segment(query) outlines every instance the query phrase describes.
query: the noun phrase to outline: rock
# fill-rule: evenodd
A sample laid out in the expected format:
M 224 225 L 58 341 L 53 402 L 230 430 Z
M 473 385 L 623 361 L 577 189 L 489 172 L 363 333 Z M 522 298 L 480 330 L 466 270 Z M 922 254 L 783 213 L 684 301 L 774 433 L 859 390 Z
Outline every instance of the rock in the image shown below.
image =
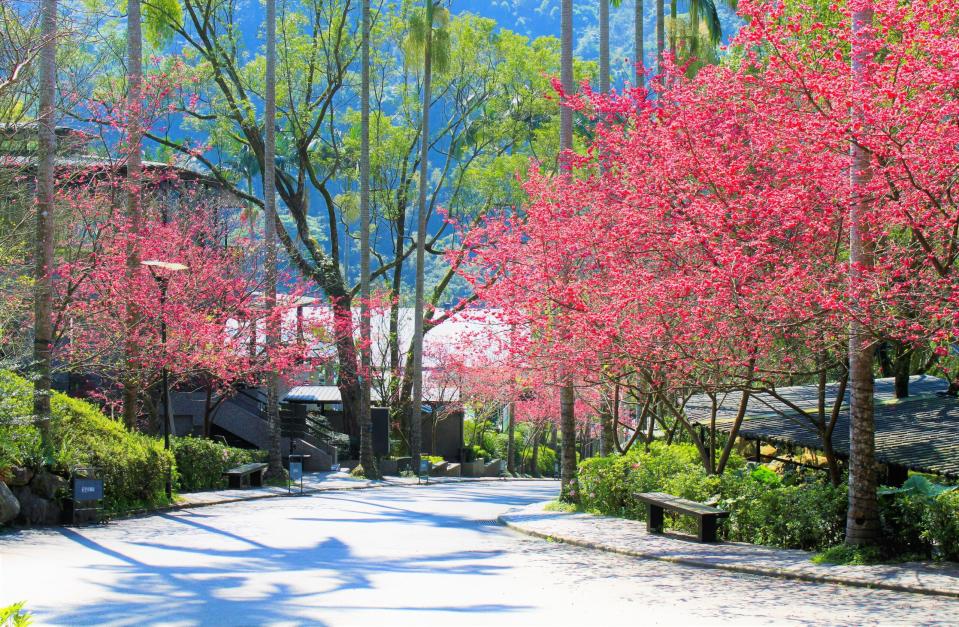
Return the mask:
M 24 486 L 28 485 L 34 476 L 34 472 L 30 468 L 15 466 L 9 470 L 9 476 L 6 482 L 8 486 L 12 487 L 19 486 Z
M 5 483 L 0 482 L 0 525 L 5 524 L 13 520 L 19 515 L 21 508 L 18 500 Z
M 30 483 L 31 491 L 38 496 L 45 499 L 55 499 L 61 491 L 66 491 L 68 485 L 68 481 L 62 477 L 45 471 L 40 471 L 33 479 Z
M 20 512 L 16 523 L 30 526 L 43 525 L 54 525 L 60 523 L 61 513 L 60 508 L 55 501 L 43 498 L 32 492 L 29 487 L 17 488 L 15 493 L 20 505 Z

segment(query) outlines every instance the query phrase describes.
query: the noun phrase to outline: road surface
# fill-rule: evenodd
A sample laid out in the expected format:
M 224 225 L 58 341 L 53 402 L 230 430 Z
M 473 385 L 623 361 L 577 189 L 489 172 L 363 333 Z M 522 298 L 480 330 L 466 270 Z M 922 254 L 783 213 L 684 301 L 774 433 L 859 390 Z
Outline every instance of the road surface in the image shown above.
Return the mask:
M 556 482 L 462 483 L 409 488 L 393 487 L 236 503 L 114 522 L 104 527 L 23 531 L 0 536 L 0 606 L 24 599 L 40 624 L 145 625 L 253 625 L 276 624 L 416 626 L 506 625 L 599 626 L 658 624 L 959 624 L 959 600 L 765 578 L 636 559 L 526 537 L 495 524 L 495 517 L 509 508 L 554 497 Z

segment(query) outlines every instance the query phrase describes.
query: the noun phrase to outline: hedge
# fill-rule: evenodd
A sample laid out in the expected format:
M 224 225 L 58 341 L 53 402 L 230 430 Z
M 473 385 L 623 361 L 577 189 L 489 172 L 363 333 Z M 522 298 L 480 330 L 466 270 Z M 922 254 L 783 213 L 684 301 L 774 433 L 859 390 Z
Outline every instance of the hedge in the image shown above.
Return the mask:
M 645 507 L 631 496 L 637 492 L 660 491 L 697 501 L 711 503 L 731 512 L 721 531 L 725 539 L 779 547 L 820 551 L 843 543 L 847 508 L 847 485 L 834 486 L 825 480 L 823 473 L 791 473 L 783 477 L 764 466 L 747 466 L 741 457 L 733 456 L 723 477 L 708 475 L 703 468 L 697 451 L 693 445 L 652 443 L 650 451 L 632 450 L 628 454 L 586 459 L 580 466 L 581 503 L 588 511 L 641 520 L 646 516 Z M 882 556 L 888 559 L 928 558 L 937 555 L 949 560 L 959 560 L 959 492 L 949 487 L 932 484 L 922 477 L 914 475 L 903 488 L 882 490 L 880 498 L 880 517 L 883 529 Z M 666 519 L 675 528 L 691 532 L 693 521 L 681 517 Z
M 226 481 L 223 477 L 223 472 L 239 465 L 247 463 L 265 461 L 268 454 L 266 451 L 242 449 L 223 445 L 212 440 L 193 437 L 177 437 L 172 440 L 171 445 L 176 461 L 178 472 L 178 490 L 185 492 L 213 489 L 225 487 Z
M 86 402 L 54 392 L 51 398 L 51 465 L 55 473 L 67 475 L 78 466 L 95 466 L 104 480 L 104 508 L 111 513 L 121 513 L 135 509 L 168 503 L 165 493 L 165 479 L 174 462 L 172 453 L 164 450 L 161 439 L 127 431 L 122 424 L 105 416 L 98 408 Z M 0 455 L 0 471 L 13 465 L 24 465 L 38 469 L 45 461 L 41 452 L 39 432 L 29 419 L 32 413 L 33 387 L 30 382 L 8 371 L 0 371 Z

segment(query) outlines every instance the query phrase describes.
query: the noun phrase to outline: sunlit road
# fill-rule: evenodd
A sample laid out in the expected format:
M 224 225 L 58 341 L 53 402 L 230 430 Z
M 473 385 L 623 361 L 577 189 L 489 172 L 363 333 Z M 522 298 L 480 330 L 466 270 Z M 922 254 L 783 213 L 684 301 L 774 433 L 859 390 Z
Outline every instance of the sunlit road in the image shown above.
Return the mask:
M 115 522 L 106 527 L 29 531 L 0 536 L 0 606 L 24 599 L 40 624 L 176 624 L 233 625 L 292 624 L 339 625 L 569 625 L 588 626 L 715 623 L 768 624 L 788 623 L 865 624 L 959 623 L 959 600 L 762 578 L 639 560 L 528 538 L 494 524 L 495 516 L 512 507 L 553 497 L 556 482 L 499 482 L 450 484 L 413 488 L 383 488 L 295 498 L 275 498 Z

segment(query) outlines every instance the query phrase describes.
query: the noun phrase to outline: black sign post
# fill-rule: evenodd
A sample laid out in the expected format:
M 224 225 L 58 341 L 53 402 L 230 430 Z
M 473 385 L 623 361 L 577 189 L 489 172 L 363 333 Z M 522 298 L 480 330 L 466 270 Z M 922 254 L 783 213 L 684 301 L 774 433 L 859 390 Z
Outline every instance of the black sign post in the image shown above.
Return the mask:
M 68 518 L 71 524 L 75 525 L 92 520 L 95 524 L 100 522 L 101 501 L 104 497 L 104 484 L 103 479 L 97 477 L 97 467 L 79 467 L 74 470 L 71 479 L 71 498 L 68 504 Z

